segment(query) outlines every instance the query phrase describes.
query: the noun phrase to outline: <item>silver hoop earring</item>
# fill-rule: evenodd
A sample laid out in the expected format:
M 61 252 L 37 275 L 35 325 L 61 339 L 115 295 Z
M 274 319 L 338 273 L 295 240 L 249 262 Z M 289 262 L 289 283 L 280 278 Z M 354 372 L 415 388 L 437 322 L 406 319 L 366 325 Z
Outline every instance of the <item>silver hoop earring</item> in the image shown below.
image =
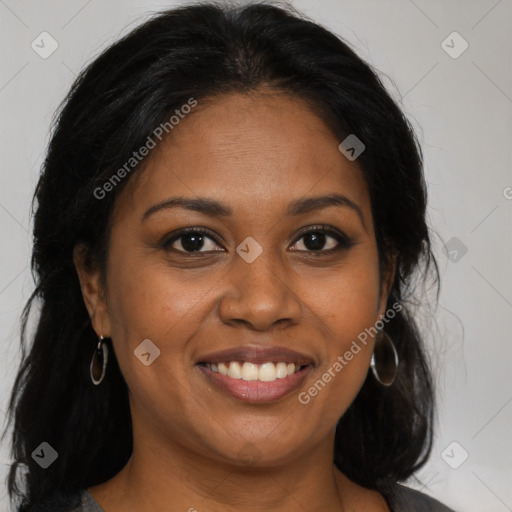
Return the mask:
M 387 387 L 391 386 L 395 380 L 398 372 L 399 358 L 393 342 L 389 335 L 385 332 L 381 330 L 381 336 L 377 339 L 371 359 L 370 365 L 374 376 L 379 383 L 384 386 Z
M 94 385 L 99 385 L 103 380 L 105 376 L 106 371 L 106 367 L 108 359 L 108 348 L 103 336 L 100 336 L 97 347 L 95 348 L 90 364 L 90 374 L 91 380 Z

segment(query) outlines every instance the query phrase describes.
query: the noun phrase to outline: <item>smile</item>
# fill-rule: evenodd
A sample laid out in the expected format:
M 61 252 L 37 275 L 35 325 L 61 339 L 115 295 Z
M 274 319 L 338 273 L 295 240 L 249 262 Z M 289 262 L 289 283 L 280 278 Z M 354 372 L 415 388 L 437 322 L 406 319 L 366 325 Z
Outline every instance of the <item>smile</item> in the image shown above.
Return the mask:
M 206 363 L 206 366 L 213 371 L 234 379 L 242 379 L 248 381 L 259 380 L 264 382 L 273 381 L 279 378 L 286 378 L 302 368 L 292 363 L 281 362 L 277 363 L 269 362 L 262 364 L 256 364 L 249 362 L 244 362 L 232 361 L 227 363 L 222 362 L 218 364 L 210 363 Z
M 217 363 L 200 363 L 196 365 L 215 388 L 239 400 L 251 403 L 271 403 L 283 398 L 298 388 L 302 383 L 309 371 L 313 369 L 313 364 L 300 365 L 284 362 L 266 362 L 262 364 L 256 364 L 246 361 L 230 361 Z

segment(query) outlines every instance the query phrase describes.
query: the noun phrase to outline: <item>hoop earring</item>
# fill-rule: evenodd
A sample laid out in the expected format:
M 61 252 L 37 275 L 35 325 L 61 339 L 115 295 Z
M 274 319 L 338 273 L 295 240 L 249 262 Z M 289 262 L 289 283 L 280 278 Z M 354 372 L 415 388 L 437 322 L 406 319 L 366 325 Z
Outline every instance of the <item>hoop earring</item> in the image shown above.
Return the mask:
M 105 338 L 101 335 L 90 362 L 90 374 L 91 380 L 94 385 L 99 385 L 103 380 L 105 376 L 106 371 L 106 367 L 108 359 L 108 347 L 104 340 Z
M 381 331 L 381 336 L 376 341 L 370 364 L 375 379 L 383 386 L 388 387 L 392 385 L 396 378 L 398 372 L 399 358 L 394 344 L 387 332 Z

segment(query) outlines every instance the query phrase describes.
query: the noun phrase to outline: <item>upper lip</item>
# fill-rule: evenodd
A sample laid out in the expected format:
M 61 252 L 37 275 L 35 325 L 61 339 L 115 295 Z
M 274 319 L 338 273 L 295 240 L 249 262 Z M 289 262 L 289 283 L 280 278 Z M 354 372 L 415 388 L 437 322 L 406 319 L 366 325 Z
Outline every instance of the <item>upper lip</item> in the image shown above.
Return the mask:
M 265 346 L 245 345 L 214 352 L 206 354 L 198 359 L 197 363 L 217 363 L 235 361 L 239 361 L 250 362 L 254 364 L 261 364 L 274 361 L 279 362 L 293 363 L 297 366 L 301 366 L 310 364 L 314 364 L 314 359 L 307 355 L 284 347 L 276 346 Z

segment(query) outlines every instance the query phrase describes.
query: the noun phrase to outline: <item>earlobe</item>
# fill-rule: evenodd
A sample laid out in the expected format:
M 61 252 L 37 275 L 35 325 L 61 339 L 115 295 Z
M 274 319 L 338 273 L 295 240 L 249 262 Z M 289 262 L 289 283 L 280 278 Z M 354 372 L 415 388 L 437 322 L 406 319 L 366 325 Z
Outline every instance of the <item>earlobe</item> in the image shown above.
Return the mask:
M 97 334 L 106 337 L 110 337 L 110 326 L 104 290 L 101 281 L 99 269 L 91 268 L 87 261 L 87 247 L 83 244 L 77 244 L 73 251 L 73 260 L 78 277 L 85 305 L 87 309 L 93 327 Z

